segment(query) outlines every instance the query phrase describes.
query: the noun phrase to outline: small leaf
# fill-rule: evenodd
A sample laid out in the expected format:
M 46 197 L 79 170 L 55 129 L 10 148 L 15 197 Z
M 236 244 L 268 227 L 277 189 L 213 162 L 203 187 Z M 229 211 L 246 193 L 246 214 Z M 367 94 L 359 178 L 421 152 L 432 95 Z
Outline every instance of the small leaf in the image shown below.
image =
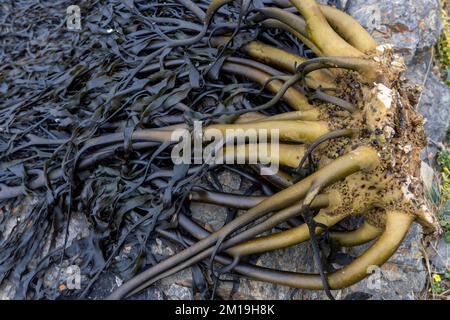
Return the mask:
M 450 231 L 448 231 L 445 233 L 444 240 L 447 244 L 450 244 Z

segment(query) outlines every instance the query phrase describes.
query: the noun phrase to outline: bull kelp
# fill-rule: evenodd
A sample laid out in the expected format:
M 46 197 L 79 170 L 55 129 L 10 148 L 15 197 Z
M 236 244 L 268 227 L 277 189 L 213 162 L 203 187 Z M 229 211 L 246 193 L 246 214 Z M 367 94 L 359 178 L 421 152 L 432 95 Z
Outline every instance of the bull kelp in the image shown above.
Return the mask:
M 389 44 L 380 45 L 350 16 L 343 11 L 339 1 L 333 6 L 318 5 L 314 0 L 233 1 L 227 0 L 111 1 L 83 1 L 81 5 L 81 30 L 67 30 L 66 11 L 69 1 L 41 2 L 18 1 L 2 5 L 1 26 L 0 166 L 0 205 L 5 208 L 0 216 L 3 236 L 0 249 L 0 282 L 12 281 L 17 284 L 16 297 L 36 299 L 72 295 L 86 297 L 104 272 L 114 272 L 127 281 L 107 298 L 114 299 L 130 297 L 163 278 L 192 266 L 195 287 L 205 297 L 213 297 L 220 274 L 231 273 L 257 280 L 299 288 L 323 290 L 333 299 L 331 290 L 349 286 L 366 277 L 369 268 L 381 265 L 396 251 L 414 220 L 431 232 L 438 229 L 434 216 L 427 208 L 419 175 L 421 149 L 425 144 L 422 119 L 416 111 L 419 88 L 403 82 L 401 75 L 406 66 Z M 170 157 L 174 144 L 171 134 L 180 129 L 192 131 L 197 120 L 203 123 L 203 132 L 253 129 L 280 131 L 279 159 L 282 167 L 276 175 L 260 177 L 260 165 L 175 164 Z M 317 274 L 294 273 L 252 264 L 246 257 L 299 244 L 311 240 Z M 338 271 L 323 267 L 319 241 L 328 241 L 344 247 L 363 244 L 377 239 L 365 253 Z M 212 234 L 192 220 L 191 202 L 215 204 L 229 208 L 226 225 Z M 49 270 L 69 264 L 79 265 L 83 276 L 80 289 L 70 293 L 44 279 Z M 251 186 L 238 194 L 226 193 L 216 176 L 225 170 L 236 173 Z M 163 261 L 150 249 L 156 236 L 178 243 L 186 248 Z M 89 234 L 75 238 L 68 233 L 75 215 L 83 215 L 89 224 Z M 364 221 L 357 230 L 342 230 L 338 223 L 358 214 Z M 251 143 L 244 138 L 240 145 L 220 151 L 224 158 L 239 148 L 250 151 Z M 274 228 L 288 220 L 291 228 L 277 233 Z M 248 210 L 239 216 L 236 209 Z

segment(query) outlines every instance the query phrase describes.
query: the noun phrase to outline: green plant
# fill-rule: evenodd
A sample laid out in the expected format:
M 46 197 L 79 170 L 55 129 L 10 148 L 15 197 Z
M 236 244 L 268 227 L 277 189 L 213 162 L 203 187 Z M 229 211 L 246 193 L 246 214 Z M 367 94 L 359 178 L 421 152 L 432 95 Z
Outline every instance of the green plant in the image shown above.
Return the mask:
M 440 205 L 438 210 L 437 215 L 440 221 L 440 224 L 443 229 L 444 233 L 444 238 L 447 243 L 450 243 L 450 153 L 447 149 L 438 154 L 437 160 L 438 168 L 441 173 L 441 183 L 439 195 L 439 201 Z
M 440 37 L 437 47 L 437 54 L 439 61 L 442 65 L 445 72 L 446 82 L 450 87 L 450 27 L 448 21 L 449 18 L 445 9 L 444 9 L 446 1 L 442 0 L 440 2 L 443 9 L 441 11 L 441 17 L 444 25 L 443 27 L 443 31 Z

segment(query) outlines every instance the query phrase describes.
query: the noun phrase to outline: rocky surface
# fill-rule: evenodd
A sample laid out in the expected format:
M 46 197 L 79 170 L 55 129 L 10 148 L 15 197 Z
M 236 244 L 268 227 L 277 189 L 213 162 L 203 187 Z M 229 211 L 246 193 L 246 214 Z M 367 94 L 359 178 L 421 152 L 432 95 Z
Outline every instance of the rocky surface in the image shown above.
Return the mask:
M 443 141 L 449 126 L 450 118 L 450 92 L 449 87 L 430 70 L 429 65 L 431 57 L 430 49 L 418 53 L 410 62 L 405 76 L 413 83 L 423 86 L 423 90 L 420 101 L 419 110 L 426 119 L 425 128 L 430 141 L 430 149 L 435 150 L 437 144 Z
M 348 0 L 346 4 L 349 13 L 354 17 L 381 43 L 389 42 L 395 45 L 397 51 L 403 55 L 408 63 L 416 54 L 416 52 L 428 49 L 434 45 L 440 34 L 442 23 L 440 17 L 440 9 L 438 0 L 394 0 L 390 1 L 386 0 Z
M 432 269 L 432 272 L 438 273 L 442 274 L 450 270 L 450 244 L 446 243 L 444 239 L 440 239 L 436 244 L 432 244 L 430 249 L 428 247 L 428 252 Z

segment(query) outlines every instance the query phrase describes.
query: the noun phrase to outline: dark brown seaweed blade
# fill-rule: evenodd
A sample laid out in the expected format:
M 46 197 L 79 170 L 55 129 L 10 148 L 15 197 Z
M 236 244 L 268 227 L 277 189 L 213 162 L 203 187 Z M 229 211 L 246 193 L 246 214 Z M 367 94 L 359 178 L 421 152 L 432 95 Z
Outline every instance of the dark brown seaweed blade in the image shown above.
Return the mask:
M 66 27 L 66 9 L 72 1 L 32 1 L 18 0 L 0 4 L 0 195 L 16 188 L 21 196 L 0 201 L 0 208 L 14 208 L 29 201 L 20 214 L 21 222 L 0 243 L 0 283 L 10 279 L 19 286 L 15 298 L 54 298 L 72 294 L 58 289 L 57 284 L 50 288 L 43 284 L 44 275 L 49 269 L 62 263 L 79 264 L 83 277 L 82 289 L 75 291 L 74 295 L 86 295 L 103 271 L 111 270 L 126 280 L 146 266 L 154 264 L 161 258 L 153 255 L 150 244 L 154 239 L 156 226 L 167 225 L 177 213 L 191 214 L 185 198 L 194 186 L 209 183 L 212 190 L 221 190 L 222 186 L 215 175 L 227 167 L 212 170 L 207 166 L 173 166 L 167 144 L 132 149 L 131 132 L 182 122 L 189 124 L 200 119 L 210 123 L 226 121 L 223 115 L 235 112 L 243 113 L 270 100 L 271 95 L 262 94 L 258 85 L 220 71 L 223 62 L 244 43 L 256 38 L 281 44 L 288 51 L 311 55 L 310 51 L 290 35 L 280 30 L 264 30 L 247 22 L 239 4 L 225 5 L 218 10 L 204 36 L 186 46 L 172 45 L 194 37 L 201 32 L 204 23 L 197 18 L 208 7 L 209 1 L 195 1 L 199 8 L 192 12 L 180 1 L 112 0 L 106 1 L 88 0 L 80 2 L 82 21 L 82 31 L 69 31 Z M 118 146 L 116 152 L 109 151 L 107 159 L 101 158 L 86 168 L 79 165 L 87 154 L 78 154 L 87 140 L 114 132 L 124 132 L 125 139 Z M 84 238 L 68 241 L 68 226 L 74 213 L 82 213 L 90 224 L 90 235 Z M 233 31 L 235 38 L 224 48 L 216 49 L 209 46 L 209 37 Z M 203 266 L 193 268 L 195 290 L 206 298 L 209 289 L 202 275 Z M 250 190 L 261 189 L 261 182 L 248 170 L 243 168 L 242 177 L 251 184 Z M 14 210 L 4 210 L 0 217 L 0 232 L 4 235 L 6 222 L 14 216 Z M 134 249 L 125 258 L 117 262 L 114 258 L 122 252 L 125 243 Z M 38 188 L 30 188 L 31 182 L 43 174 L 45 183 Z M 287 110 L 283 103 L 263 111 L 269 113 Z M 53 180 L 51 172 L 59 169 L 60 174 Z M 228 219 L 232 219 L 237 212 L 230 210 Z M 62 237 L 64 241 L 59 247 L 54 244 Z M 262 182 L 263 191 L 271 189 Z M 95 151 L 104 146 L 93 146 Z M 260 4 L 255 2 L 249 9 Z

